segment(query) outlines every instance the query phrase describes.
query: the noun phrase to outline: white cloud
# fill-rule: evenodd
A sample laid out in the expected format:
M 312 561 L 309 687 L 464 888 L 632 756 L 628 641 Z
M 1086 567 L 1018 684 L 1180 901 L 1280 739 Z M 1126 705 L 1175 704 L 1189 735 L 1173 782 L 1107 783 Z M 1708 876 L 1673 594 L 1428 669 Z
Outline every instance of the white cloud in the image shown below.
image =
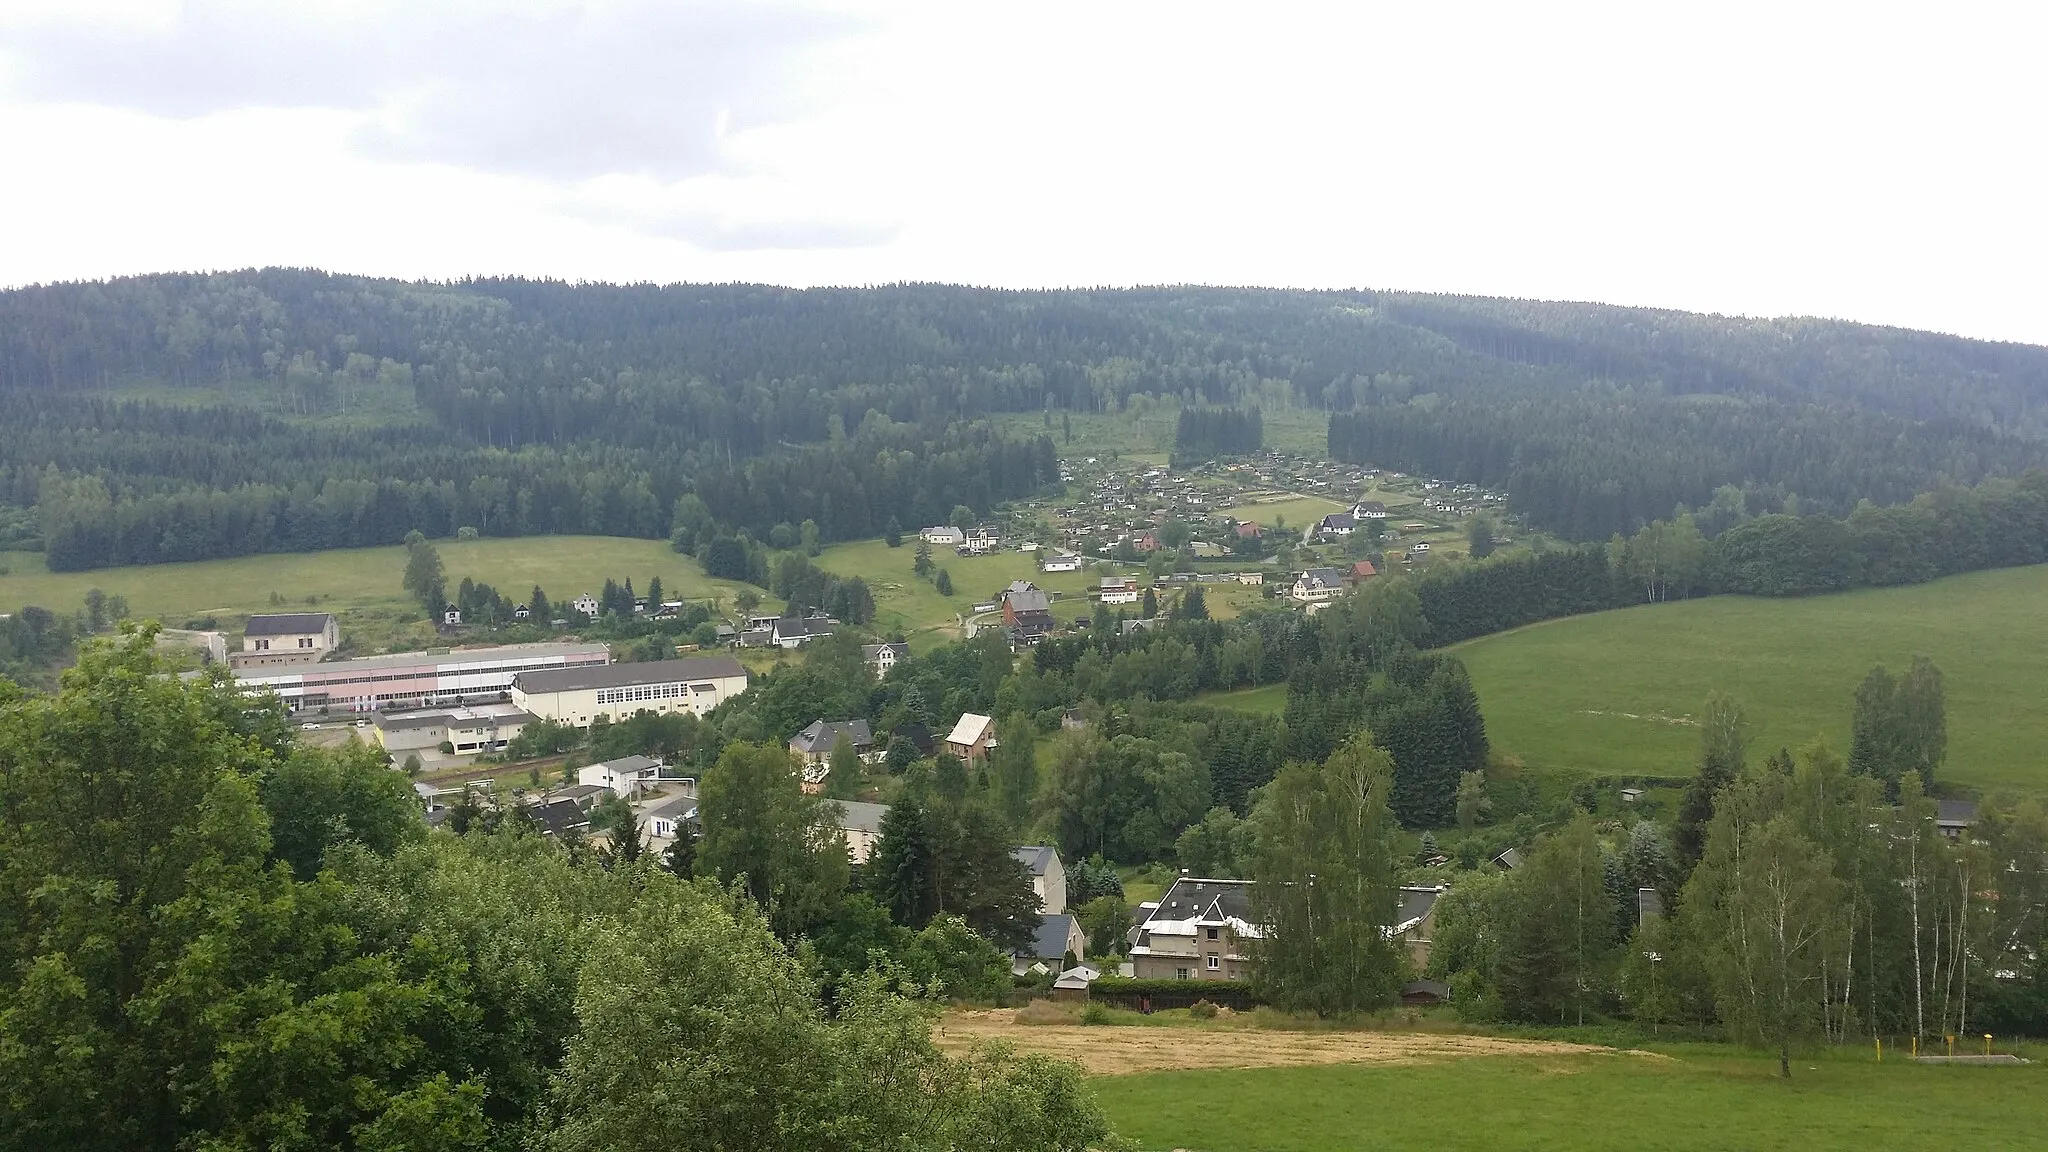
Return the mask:
M 1801 312 L 2048 342 L 2048 300 L 2033 271 L 2047 260 L 2031 49 L 2043 28 L 2032 12 L 1966 5 L 1894 10 L 1872 5 L 1162 4 L 680 6 L 647 0 L 263 5 L 140 3 L 119 15 L 54 2 L 0 29 L 0 148 L 33 159 L 34 178 L 0 184 L 0 283 L 178 267 L 297 262 L 403 276 L 515 271 L 575 278 L 865 283 L 918 278 L 1015 285 L 1190 282 L 1393 287 L 1603 300 L 1748 313 Z

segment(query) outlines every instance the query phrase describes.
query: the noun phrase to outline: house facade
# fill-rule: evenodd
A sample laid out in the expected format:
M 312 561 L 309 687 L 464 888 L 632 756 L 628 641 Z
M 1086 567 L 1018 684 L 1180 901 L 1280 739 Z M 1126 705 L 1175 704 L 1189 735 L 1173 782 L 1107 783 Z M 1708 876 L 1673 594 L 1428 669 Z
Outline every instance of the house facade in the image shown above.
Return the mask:
M 1056 915 L 1067 911 L 1066 874 L 1057 850 L 1048 845 L 1027 845 L 1012 849 L 1012 856 L 1025 866 L 1031 877 L 1032 888 L 1039 901 L 1039 912 L 1044 915 Z
M 338 626 L 333 615 L 326 613 L 257 614 L 250 618 L 245 629 L 241 651 L 232 655 L 229 662 L 232 668 L 284 666 L 316 663 L 340 646 Z
M 1334 599 L 1343 594 L 1347 587 L 1344 575 L 1340 570 L 1333 568 L 1311 568 L 1298 575 L 1288 594 L 1294 599 L 1304 603 L 1318 603 Z
M 1182 876 L 1155 903 L 1143 906 L 1145 918 L 1135 930 L 1129 956 L 1136 979 L 1241 980 L 1250 978 L 1250 947 L 1262 935 L 1250 912 L 1250 881 Z
M 908 644 L 899 642 L 863 645 L 862 650 L 863 660 L 874 672 L 876 679 L 884 679 L 894 666 L 909 655 Z
M 845 837 L 851 862 L 857 865 L 866 863 L 871 857 L 880 838 L 882 821 L 889 810 L 889 805 L 849 801 L 836 801 L 840 811 L 839 826 Z
M 643 710 L 659 713 L 689 711 L 702 716 L 722 702 L 746 691 L 749 681 L 746 669 L 730 656 L 606 665 L 519 674 L 510 685 L 513 705 L 553 722 L 585 727 L 601 716 L 615 722 Z
M 1107 605 L 1138 603 L 1140 594 L 1136 579 L 1129 577 L 1112 576 L 1103 578 L 1100 582 L 1099 591 L 1100 603 Z
M 1050 610 L 1050 600 L 1047 593 L 1026 582 L 1019 582 L 1021 588 L 1015 585 L 1005 592 L 1002 603 L 1002 618 L 1015 640 L 1024 643 L 1034 643 L 1056 630 L 1057 623 Z
M 791 738 L 788 744 L 789 750 L 808 764 L 817 765 L 827 763 L 833 749 L 843 737 L 864 761 L 876 754 L 876 745 L 867 719 L 857 719 L 830 723 L 821 718 L 809 725 Z
M 925 527 L 920 533 L 920 539 L 929 544 L 947 546 L 959 546 L 966 541 L 966 533 L 959 526 L 942 526 Z
M 606 789 L 623 798 L 632 799 L 653 786 L 658 778 L 661 761 L 642 755 L 631 755 L 614 760 L 584 766 L 578 770 L 578 784 Z
M 486 704 L 413 712 L 377 712 L 372 730 L 378 745 L 396 757 L 434 749 L 447 742 L 456 756 L 500 752 L 536 717 L 515 706 Z
M 1042 572 L 1053 573 L 1074 572 L 1079 571 L 1082 565 L 1082 559 L 1078 554 L 1061 552 L 1049 552 L 1041 561 L 1040 567 Z
M 576 598 L 571 605 L 575 612 L 595 620 L 600 615 L 600 605 L 594 597 L 586 593 Z
M 995 723 L 990 716 L 964 712 L 943 743 L 944 751 L 970 764 L 987 755 L 996 745 Z

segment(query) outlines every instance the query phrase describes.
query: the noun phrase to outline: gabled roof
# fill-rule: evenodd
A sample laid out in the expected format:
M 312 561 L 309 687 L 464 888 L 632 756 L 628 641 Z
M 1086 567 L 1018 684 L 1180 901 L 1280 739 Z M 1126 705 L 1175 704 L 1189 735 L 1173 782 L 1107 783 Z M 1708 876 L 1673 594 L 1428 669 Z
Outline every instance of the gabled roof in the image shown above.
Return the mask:
M 985 736 L 993 723 L 992 717 L 970 713 L 963 713 L 952 731 L 945 740 L 950 743 L 964 745 L 972 745 L 980 742 Z
M 1234 935 L 1255 939 L 1260 934 L 1252 914 L 1250 898 L 1251 882 L 1246 880 L 1191 877 L 1184 876 L 1176 880 L 1162 896 L 1143 923 L 1141 932 L 1168 935 L 1193 935 L 1199 924 L 1230 924 Z
M 323 632 L 334 619 L 329 613 L 290 613 L 286 614 L 268 614 L 251 616 L 244 631 L 248 636 L 282 635 L 300 635 Z
M 1400 890 L 1400 900 L 1392 933 L 1396 935 L 1412 930 L 1428 916 L 1445 887 L 1403 886 Z
M 1377 576 L 1376 566 L 1370 560 L 1359 560 L 1352 565 L 1352 574 L 1356 577 L 1363 578 Z
M 1021 615 L 1028 612 L 1049 613 L 1050 609 L 1049 597 L 1045 592 L 1034 588 L 1026 591 L 1012 591 L 1006 594 L 1006 600 L 1009 607 L 1014 613 Z
M 862 646 L 862 653 L 864 661 L 871 663 L 877 662 L 884 651 L 892 652 L 896 659 L 901 659 L 909 655 L 909 649 L 907 643 L 895 642 L 868 644 Z
M 891 734 L 893 738 L 899 736 L 909 741 L 922 754 L 930 754 L 935 744 L 934 733 L 925 724 L 914 722 L 907 722 L 897 726 Z
M 1043 915 L 1028 954 L 1035 958 L 1053 960 L 1060 959 L 1067 953 L 1075 918 L 1069 914 Z
M 862 719 L 834 722 L 827 722 L 821 718 L 799 732 L 790 742 L 790 746 L 802 754 L 828 753 L 843 734 L 856 748 L 871 746 L 874 742 L 868 721 Z
M 1042 877 L 1046 875 L 1050 867 L 1059 858 L 1056 849 L 1047 845 L 1029 845 L 1012 848 L 1011 855 L 1026 867 L 1033 877 Z
M 1966 826 L 1975 823 L 1978 807 L 1977 802 L 1965 800 L 1938 800 L 1936 818 L 1939 825 Z
M 1338 569 L 1325 567 L 1307 569 L 1299 578 L 1308 585 L 1332 588 L 1340 587 L 1343 582 L 1343 575 Z
M 1322 526 L 1332 528 L 1355 528 L 1355 518 L 1348 512 L 1338 512 L 1325 515 L 1320 522 Z

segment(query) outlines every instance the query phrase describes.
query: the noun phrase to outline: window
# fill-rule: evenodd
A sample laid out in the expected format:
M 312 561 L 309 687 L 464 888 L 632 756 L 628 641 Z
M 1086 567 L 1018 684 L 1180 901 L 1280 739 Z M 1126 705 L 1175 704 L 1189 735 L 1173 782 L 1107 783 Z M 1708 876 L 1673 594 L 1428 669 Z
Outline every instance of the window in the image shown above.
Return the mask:
M 268 651 L 270 643 L 268 639 L 259 639 L 256 643 L 257 650 L 262 651 Z
M 1209 954 L 1206 958 L 1206 966 L 1209 971 L 1216 971 L 1220 970 L 1220 957 L 1215 954 Z
M 1210 927 L 1206 929 L 1206 938 L 1210 940 L 1217 940 L 1219 936 L 1219 930 L 1215 927 Z
M 314 645 L 314 640 L 310 637 L 303 637 L 299 639 L 299 648 L 312 648 Z
M 1183 980 L 1188 980 L 1191 976 L 1190 970 L 1186 968 L 1178 968 L 1176 971 L 1176 979 Z

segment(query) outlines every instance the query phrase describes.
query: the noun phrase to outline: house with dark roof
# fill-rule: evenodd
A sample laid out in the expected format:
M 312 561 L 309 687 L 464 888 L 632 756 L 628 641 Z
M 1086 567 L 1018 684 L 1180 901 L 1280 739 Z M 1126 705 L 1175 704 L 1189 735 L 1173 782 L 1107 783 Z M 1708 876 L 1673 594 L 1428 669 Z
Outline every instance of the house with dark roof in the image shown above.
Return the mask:
M 868 721 L 864 719 L 829 722 L 821 718 L 806 727 L 790 739 L 788 746 L 791 752 L 810 764 L 821 764 L 827 761 L 833 749 L 841 738 L 846 739 L 864 760 L 875 754 L 876 746 Z
M 1936 825 L 1938 833 L 1951 840 L 1958 840 L 1977 821 L 1978 805 L 1974 800 L 1937 800 Z
M 1049 845 L 1028 845 L 1014 848 L 1010 855 L 1024 865 L 1030 875 L 1033 891 L 1038 898 L 1040 914 L 1052 915 L 1063 913 L 1067 910 L 1066 875 L 1063 863 L 1056 849 Z
M 845 837 L 851 862 L 857 865 L 866 863 L 871 857 L 880 837 L 882 823 L 889 810 L 890 805 L 850 801 L 834 801 L 840 813 L 838 826 Z
M 1355 505 L 1352 511 L 1353 521 L 1372 520 L 1385 520 L 1388 514 L 1385 504 L 1379 501 L 1362 501 Z
M 1240 980 L 1249 978 L 1250 957 L 1247 942 L 1262 938 L 1263 933 L 1253 918 L 1250 900 L 1251 881 L 1193 877 L 1182 875 L 1144 914 L 1145 918 L 1134 930 L 1129 954 L 1133 976 L 1140 979 Z
M 901 738 L 910 742 L 920 758 L 931 757 L 939 745 L 936 735 L 927 725 L 914 721 L 900 724 L 891 732 L 891 739 Z
M 864 662 L 874 670 L 876 679 L 883 679 L 896 664 L 910 655 L 907 643 L 895 642 L 862 645 L 862 654 Z
M 797 648 L 812 640 L 831 635 L 835 629 L 835 622 L 823 617 L 800 617 L 794 611 L 776 619 L 770 627 L 769 643 L 776 647 L 787 649 Z
M 1348 537 L 1354 532 L 1356 523 L 1352 515 L 1348 512 L 1326 514 L 1318 524 L 1316 531 L 1319 538 L 1326 540 Z
M 1086 938 L 1074 916 L 1066 914 L 1044 915 L 1029 947 L 1013 953 L 1013 975 L 1026 975 L 1035 970 L 1054 973 L 1061 973 L 1070 954 L 1077 962 L 1085 956 Z
M 1022 589 L 1014 585 L 1004 595 L 1002 603 L 1003 621 L 1017 643 L 1034 643 L 1056 630 L 1057 623 L 1050 610 L 1050 600 L 1047 593 L 1026 582 L 1020 581 Z
M 331 613 L 287 613 L 252 615 L 245 627 L 242 650 L 229 656 L 229 665 L 234 669 L 317 663 L 339 647 L 338 625 Z
M 1335 568 L 1321 567 L 1309 569 L 1299 574 L 1289 592 L 1290 597 L 1302 603 L 1321 603 L 1335 598 L 1343 594 L 1348 586 L 1343 572 Z

